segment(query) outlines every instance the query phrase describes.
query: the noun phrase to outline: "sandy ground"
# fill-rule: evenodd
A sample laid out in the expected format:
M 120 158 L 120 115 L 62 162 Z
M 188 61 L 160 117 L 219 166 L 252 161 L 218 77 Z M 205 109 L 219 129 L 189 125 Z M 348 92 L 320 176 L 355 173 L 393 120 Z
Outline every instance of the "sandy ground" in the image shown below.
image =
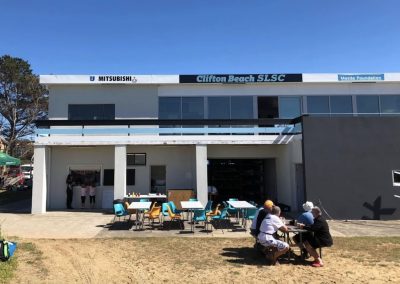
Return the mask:
M 295 283 L 400 283 L 400 269 L 398 257 L 375 261 L 373 252 L 360 252 L 356 254 L 337 247 L 324 249 L 325 266 L 321 268 L 313 268 L 306 264 L 283 263 L 278 266 L 266 266 L 265 258 L 252 247 L 252 239 L 194 238 L 174 238 L 98 239 L 75 239 L 71 240 L 31 239 L 20 240 L 21 249 L 17 250 L 18 266 L 15 277 L 11 283 L 154 283 L 158 282 L 183 283 Z M 400 245 L 398 242 L 393 244 L 384 244 L 385 248 L 376 248 L 390 251 L 394 248 L 399 251 Z

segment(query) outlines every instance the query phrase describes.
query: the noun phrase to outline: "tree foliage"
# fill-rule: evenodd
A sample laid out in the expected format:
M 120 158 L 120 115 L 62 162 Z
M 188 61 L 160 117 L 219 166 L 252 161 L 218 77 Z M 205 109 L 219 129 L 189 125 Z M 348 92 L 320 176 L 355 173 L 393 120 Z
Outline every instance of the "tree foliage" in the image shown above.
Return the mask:
M 7 153 L 13 155 L 18 141 L 34 133 L 34 121 L 38 119 L 44 119 L 47 115 L 48 97 L 46 88 L 40 85 L 38 76 L 33 74 L 28 62 L 20 58 L 13 57 L 5 55 L 0 58 L 0 133 L 7 142 L 6 149 Z

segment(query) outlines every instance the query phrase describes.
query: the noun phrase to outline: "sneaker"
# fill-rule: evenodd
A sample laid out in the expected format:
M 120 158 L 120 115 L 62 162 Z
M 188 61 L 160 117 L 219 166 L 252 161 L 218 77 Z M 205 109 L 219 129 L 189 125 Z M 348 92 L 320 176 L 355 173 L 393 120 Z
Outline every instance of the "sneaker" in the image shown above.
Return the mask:
M 319 261 L 315 261 L 312 263 L 312 267 L 323 267 L 323 263 Z

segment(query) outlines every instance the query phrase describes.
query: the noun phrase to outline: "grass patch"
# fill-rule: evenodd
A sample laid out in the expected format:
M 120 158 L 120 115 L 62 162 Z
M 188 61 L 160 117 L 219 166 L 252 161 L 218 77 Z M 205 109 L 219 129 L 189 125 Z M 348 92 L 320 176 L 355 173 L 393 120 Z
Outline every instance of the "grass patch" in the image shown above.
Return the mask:
M 387 261 L 400 263 L 400 237 L 354 237 L 350 238 L 334 238 L 334 248 L 339 249 L 341 254 L 345 257 L 349 257 L 355 260 L 362 262 L 369 261 L 375 263 L 383 260 Z
M 0 283 L 7 283 L 12 277 L 15 270 L 17 266 L 17 261 L 14 256 L 12 258 L 5 262 L 1 262 L 0 260 Z M 0 240 L 2 240 L 3 239 L 0 231 Z

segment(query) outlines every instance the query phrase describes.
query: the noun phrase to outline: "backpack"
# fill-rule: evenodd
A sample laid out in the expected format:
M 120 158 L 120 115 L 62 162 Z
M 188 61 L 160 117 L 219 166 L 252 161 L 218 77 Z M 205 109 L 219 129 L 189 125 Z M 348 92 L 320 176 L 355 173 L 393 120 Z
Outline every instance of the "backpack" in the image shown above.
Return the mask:
M 9 242 L 4 240 L 1 240 L 0 243 L 0 261 L 6 261 L 13 255 L 16 248 L 16 243 Z

